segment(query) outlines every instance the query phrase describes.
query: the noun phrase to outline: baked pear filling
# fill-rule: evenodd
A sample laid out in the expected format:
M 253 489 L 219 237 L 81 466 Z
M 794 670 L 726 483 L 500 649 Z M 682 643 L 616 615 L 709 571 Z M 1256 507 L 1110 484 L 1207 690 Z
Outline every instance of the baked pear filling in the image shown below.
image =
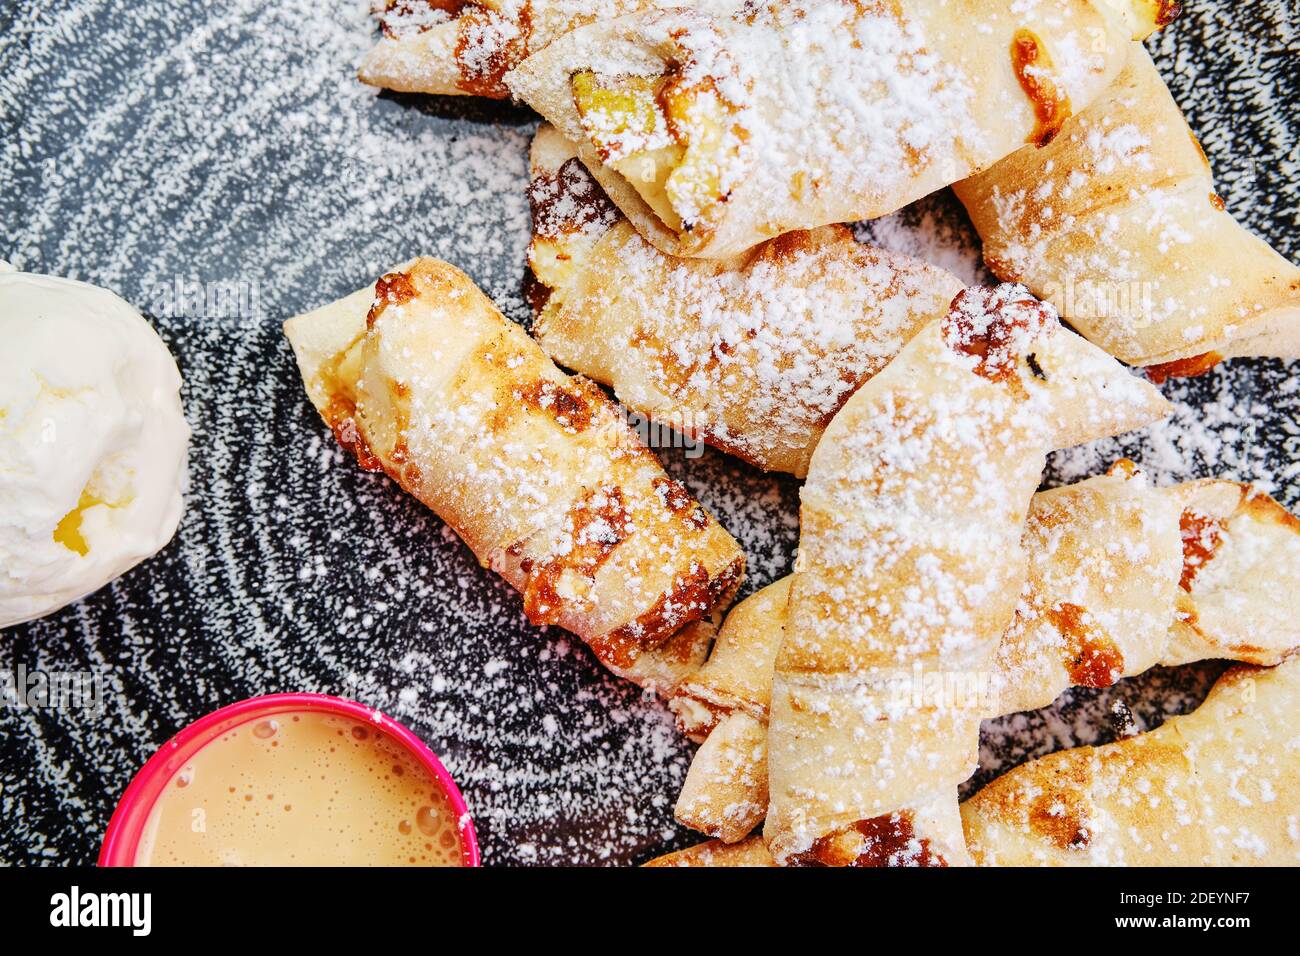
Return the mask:
M 571 76 L 573 99 L 587 137 L 605 163 L 629 183 L 669 230 L 688 233 L 710 218 L 709 214 L 728 198 L 723 172 L 738 156 L 740 139 L 733 128 L 734 107 L 722 98 L 710 77 L 688 83 L 676 69 L 659 76 L 626 75 L 606 78 L 588 70 Z

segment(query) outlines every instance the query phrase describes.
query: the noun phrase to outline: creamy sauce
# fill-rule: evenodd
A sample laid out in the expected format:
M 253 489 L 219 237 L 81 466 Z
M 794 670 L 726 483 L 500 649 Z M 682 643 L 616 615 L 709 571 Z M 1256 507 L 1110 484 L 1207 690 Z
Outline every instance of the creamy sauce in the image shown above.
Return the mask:
M 375 728 L 342 716 L 313 712 L 291 712 L 251 721 L 232 729 L 205 746 L 169 780 L 150 813 L 135 860 L 137 866 L 193 865 L 248 866 L 338 865 L 343 866 L 461 866 L 462 861 L 458 822 L 439 783 L 395 740 Z

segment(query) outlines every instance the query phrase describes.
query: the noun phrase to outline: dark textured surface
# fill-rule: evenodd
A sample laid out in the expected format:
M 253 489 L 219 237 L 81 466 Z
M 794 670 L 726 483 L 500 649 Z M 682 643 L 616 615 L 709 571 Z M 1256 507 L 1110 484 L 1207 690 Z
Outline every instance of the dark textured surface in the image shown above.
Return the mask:
M 464 787 L 490 863 L 623 863 L 692 841 L 670 814 L 690 753 L 659 704 L 601 672 L 579 644 L 526 626 L 514 593 L 483 571 L 433 516 L 385 482 L 347 463 L 307 404 L 279 328 L 282 319 L 356 288 L 389 264 L 423 251 L 458 262 L 517 319 L 525 313 L 520 291 L 527 231 L 524 173 L 530 114 L 510 106 L 375 95 L 350 78 L 369 37 L 364 0 L 206 3 L 147 0 L 57 0 L 0 5 L 0 255 L 24 269 L 80 277 L 113 288 L 155 320 L 186 375 L 184 398 L 193 433 L 187 515 L 172 546 L 104 591 L 47 619 L 0 634 L 0 669 L 103 670 L 113 683 L 103 716 L 0 708 L 0 862 L 90 862 L 115 801 L 137 767 L 173 732 L 209 710 L 252 694 L 307 689 L 358 698 L 403 720 L 440 752 Z M 1293 0 L 1247 3 L 1193 1 L 1183 19 L 1151 45 L 1214 163 L 1230 209 L 1294 260 L 1300 247 L 1297 213 L 1299 58 Z M 1176 422 L 1123 441 L 1057 456 L 1049 480 L 1073 480 L 1097 471 L 1122 450 L 1149 464 L 1164 481 L 1214 473 L 1262 481 L 1293 509 L 1300 501 L 1296 470 L 1300 392 L 1294 370 L 1275 362 L 1242 362 L 1166 391 L 1181 402 Z M 1108 701 L 1126 699 L 1147 725 L 1195 704 L 1217 667 L 1156 672 L 1101 694 L 1076 694 L 1046 711 L 989 724 L 980 780 L 1030 755 L 1107 736 Z M 797 536 L 795 483 L 762 477 L 712 452 L 696 462 L 670 450 L 665 461 L 742 541 L 752 563 L 748 591 L 787 572 Z M 873 228 L 882 240 L 976 268 L 967 225 L 943 196 Z M 237 298 L 175 308 L 168 294 L 178 281 L 229 282 Z

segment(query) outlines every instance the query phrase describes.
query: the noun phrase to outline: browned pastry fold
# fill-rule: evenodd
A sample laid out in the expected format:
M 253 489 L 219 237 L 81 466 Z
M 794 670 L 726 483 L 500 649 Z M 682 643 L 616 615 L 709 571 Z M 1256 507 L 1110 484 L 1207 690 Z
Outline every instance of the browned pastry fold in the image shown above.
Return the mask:
M 404 92 L 503 98 L 510 95 L 502 77 L 530 54 L 541 49 L 554 38 L 587 23 L 660 8 L 682 7 L 730 15 L 743 6 L 745 0 L 372 0 L 382 36 L 368 54 L 358 73 L 365 83 Z M 1173 4 L 1157 0 L 1112 3 L 1139 32 L 1151 29 Z
M 450 95 L 472 95 L 498 99 L 510 96 L 502 77 L 520 62 L 561 34 L 592 21 L 663 7 L 680 6 L 715 10 L 727 15 L 744 0 L 377 0 L 376 5 L 382 35 L 358 70 L 362 82 L 398 91 Z
M 960 806 L 965 838 L 974 864 L 985 866 L 1293 866 L 1300 864 L 1300 829 L 1294 809 L 1294 796 L 1300 787 L 1300 751 L 1295 700 L 1300 688 L 1300 658 L 1292 657 L 1272 668 L 1239 666 L 1225 672 L 1197 711 L 1167 721 L 1155 730 L 1106 745 L 1060 751 L 1010 770 Z M 769 867 L 777 864 L 758 836 L 736 843 L 708 842 L 650 861 L 653 867 Z
M 620 401 L 641 414 L 732 453 L 761 468 L 805 475 L 809 458 L 827 423 L 861 383 L 884 367 L 914 333 L 943 313 L 963 286 L 955 276 L 920 261 L 859 244 L 844 225 L 790 233 L 727 261 L 672 258 L 645 241 L 615 209 L 576 158 L 575 148 L 552 127 L 543 124 L 532 147 L 533 240 L 528 258 L 537 282 L 535 336 L 557 363 L 613 388 Z
M 1263 493 L 1236 482 L 1208 480 L 1162 489 L 1151 488 L 1130 463 L 1121 461 L 1105 476 L 1034 496 L 1023 541 L 1030 570 L 1017 610 L 999 645 L 992 680 L 990 717 L 1045 706 L 1069 686 L 1106 686 L 1158 663 L 1169 666 L 1213 657 L 1273 665 L 1300 644 L 1300 521 Z M 767 812 L 766 727 L 773 667 L 783 634 L 790 579 L 786 577 L 736 606 L 724 622 L 707 663 L 682 681 L 670 704 L 684 733 L 704 743 L 694 758 L 677 805 L 679 821 L 730 843 L 746 836 Z
M 562 374 L 520 327 L 508 321 L 462 272 L 438 260 L 423 258 L 384 276 L 375 286 L 285 323 L 310 397 L 339 440 L 367 470 L 382 471 L 444 519 L 484 564 L 499 573 L 523 594 L 525 611 L 534 623 L 559 625 L 583 638 L 610 669 L 650 685 L 663 686 L 698 659 L 709 634 L 678 630 L 705 618 L 734 592 L 743 574 L 744 557 L 734 541 L 681 485 L 671 480 L 603 393 L 587 380 Z
M 979 865 L 1167 866 L 1300 865 L 1300 828 L 1295 811 L 1295 794 L 1300 791 L 1300 726 L 1296 701 L 1300 688 L 1300 659 L 1292 658 L 1272 669 L 1238 667 L 1226 672 L 1197 711 L 1171 719 L 1155 730 L 1107 745 L 1061 751 L 1020 766 L 991 783 L 962 805 L 962 818 L 971 855 Z
M 705 665 L 683 677 L 669 703 L 681 732 L 702 745 L 694 756 L 674 809 L 677 821 L 728 844 L 744 839 L 764 818 L 768 808 L 767 733 L 775 661 L 784 637 L 791 578 L 786 576 L 733 607 L 721 627 Z
M 770 867 L 776 865 L 761 838 L 753 838 L 742 842 L 729 844 L 719 841 L 712 841 L 696 845 L 683 850 L 661 856 L 645 864 L 646 867 Z
M 1090 339 L 1131 365 L 1159 366 L 1155 375 L 1196 374 L 1232 356 L 1300 357 L 1300 270 L 1235 221 L 1216 192 L 1207 158 L 1146 51 L 1134 43 L 1127 67 L 1110 90 L 1063 126 L 1061 133 L 1043 149 L 1023 149 L 955 188 L 984 242 L 986 263 L 1001 278 L 1022 283 L 1059 309 L 1063 317 Z
M 955 791 L 976 764 L 979 724 L 987 704 L 978 694 L 949 695 L 947 683 L 966 685 L 991 672 L 1001 636 L 1012 617 L 1028 570 L 1020 538 L 1048 451 L 1147 424 L 1168 412 L 1157 392 L 1085 340 L 1061 328 L 1054 312 L 1016 286 L 963 291 L 947 315 L 915 336 L 890 365 L 860 388 L 831 423 L 815 451 L 802 495 L 801 535 L 783 644 L 777 656 L 768 735 L 769 810 L 763 835 L 780 862 L 965 863 Z M 945 677 L 935 693 L 897 693 L 917 669 Z
M 510 89 L 578 144 L 581 159 L 640 233 L 667 254 L 726 259 L 785 232 L 881 216 L 989 166 L 1029 142 L 1042 142 L 1105 90 L 1123 66 L 1131 36 L 1149 33 L 1152 15 L 1148 5 L 1091 0 L 1039 0 L 1031 5 L 1004 0 L 785 0 L 746 3 L 732 16 L 699 9 L 656 10 L 588 24 L 552 41 L 505 77 Z
M 1199 480 L 1168 488 L 1148 488 L 1128 462 L 1120 462 L 1107 477 L 1037 495 L 1026 530 L 1025 548 L 1044 559 L 1030 564 L 1030 576 L 1016 613 L 998 648 L 999 713 L 1040 708 L 1069 686 L 1103 687 L 1156 665 L 1173 666 L 1211 658 L 1273 666 L 1300 646 L 1300 521 L 1271 497 L 1248 484 L 1223 480 Z

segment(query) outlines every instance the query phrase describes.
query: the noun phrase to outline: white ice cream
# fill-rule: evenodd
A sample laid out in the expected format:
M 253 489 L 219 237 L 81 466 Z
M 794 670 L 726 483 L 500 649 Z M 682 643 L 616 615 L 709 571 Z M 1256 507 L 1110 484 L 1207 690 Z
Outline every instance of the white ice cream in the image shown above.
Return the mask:
M 72 280 L 9 271 L 0 262 L 0 628 L 38 617 L 97 590 L 164 546 L 174 534 L 180 519 L 189 432 L 179 399 L 180 375 L 167 347 L 137 311 L 112 292 Z

